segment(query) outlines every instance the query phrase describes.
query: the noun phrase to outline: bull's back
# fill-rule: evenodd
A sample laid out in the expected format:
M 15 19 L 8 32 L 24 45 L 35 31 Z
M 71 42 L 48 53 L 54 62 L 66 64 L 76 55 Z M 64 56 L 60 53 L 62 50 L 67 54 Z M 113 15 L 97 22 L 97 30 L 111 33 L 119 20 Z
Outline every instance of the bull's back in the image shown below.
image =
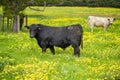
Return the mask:
M 89 19 L 89 24 L 92 25 L 99 26 L 103 26 L 108 24 L 108 20 L 106 18 L 100 17 L 90 16 Z
M 80 35 L 83 33 L 83 30 L 81 25 L 77 24 L 73 25 L 72 25 L 61 27 L 43 27 L 40 32 L 39 35 L 40 33 L 41 37 L 46 38 L 50 37 L 49 38 L 59 39 L 63 39 L 69 36 Z

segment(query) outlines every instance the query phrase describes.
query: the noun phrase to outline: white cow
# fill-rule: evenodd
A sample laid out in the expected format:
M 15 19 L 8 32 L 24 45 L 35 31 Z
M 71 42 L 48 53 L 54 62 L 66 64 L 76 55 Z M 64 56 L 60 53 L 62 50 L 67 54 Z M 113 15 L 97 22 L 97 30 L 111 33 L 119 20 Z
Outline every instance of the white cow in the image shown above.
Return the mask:
M 105 17 L 101 17 L 89 16 L 88 18 L 88 22 L 90 26 L 91 32 L 93 32 L 94 25 L 95 26 L 99 26 L 104 27 L 104 31 L 106 31 L 106 30 L 109 26 L 109 25 L 113 23 L 114 19 L 114 18 Z

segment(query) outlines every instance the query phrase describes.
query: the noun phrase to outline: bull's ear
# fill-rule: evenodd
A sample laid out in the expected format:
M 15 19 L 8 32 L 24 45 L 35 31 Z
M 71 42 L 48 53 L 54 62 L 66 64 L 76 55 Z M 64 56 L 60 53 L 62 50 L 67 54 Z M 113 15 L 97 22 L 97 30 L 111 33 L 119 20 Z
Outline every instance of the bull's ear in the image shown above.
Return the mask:
M 25 26 L 25 28 L 29 29 L 29 26 Z
M 38 28 L 39 32 L 41 29 L 39 26 Z
M 108 20 L 109 21 L 110 21 L 109 17 Z
M 113 18 L 113 20 L 116 20 L 116 18 Z

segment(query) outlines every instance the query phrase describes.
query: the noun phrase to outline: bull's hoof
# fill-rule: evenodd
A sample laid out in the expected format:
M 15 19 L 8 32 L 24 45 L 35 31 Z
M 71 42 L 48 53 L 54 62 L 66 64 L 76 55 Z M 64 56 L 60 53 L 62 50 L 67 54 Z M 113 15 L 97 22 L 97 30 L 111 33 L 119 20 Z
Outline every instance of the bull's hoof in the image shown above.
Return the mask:
M 80 57 L 80 55 L 78 54 L 74 54 L 75 56 Z

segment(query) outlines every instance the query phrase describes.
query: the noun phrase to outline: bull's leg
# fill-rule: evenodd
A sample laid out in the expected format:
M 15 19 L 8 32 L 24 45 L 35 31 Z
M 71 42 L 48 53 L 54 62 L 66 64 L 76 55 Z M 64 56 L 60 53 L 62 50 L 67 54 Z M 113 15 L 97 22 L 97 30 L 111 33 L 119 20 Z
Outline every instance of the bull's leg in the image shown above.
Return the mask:
M 106 32 L 106 28 L 104 26 L 104 32 Z
M 46 51 L 46 47 L 42 44 L 38 42 L 39 47 L 42 48 L 42 52 L 45 53 Z
M 104 31 L 105 33 L 108 27 L 104 25 Z
M 43 42 L 41 42 L 41 44 L 42 52 L 45 53 L 46 51 L 46 44 Z
M 76 44 L 72 44 L 72 46 L 74 49 L 74 55 L 78 55 L 79 58 L 80 56 L 80 50 L 78 45 Z
M 93 26 L 90 27 L 91 32 L 93 32 Z
M 92 24 L 90 24 L 90 31 L 93 32 L 94 25 Z
M 54 46 L 50 46 L 50 49 L 53 54 L 54 56 L 55 54 Z
M 74 48 L 74 54 L 78 55 L 79 58 L 80 56 L 80 51 L 79 47 L 75 47 L 77 48 Z
M 46 47 L 44 47 L 43 49 L 42 47 L 42 52 L 45 53 L 46 51 Z

